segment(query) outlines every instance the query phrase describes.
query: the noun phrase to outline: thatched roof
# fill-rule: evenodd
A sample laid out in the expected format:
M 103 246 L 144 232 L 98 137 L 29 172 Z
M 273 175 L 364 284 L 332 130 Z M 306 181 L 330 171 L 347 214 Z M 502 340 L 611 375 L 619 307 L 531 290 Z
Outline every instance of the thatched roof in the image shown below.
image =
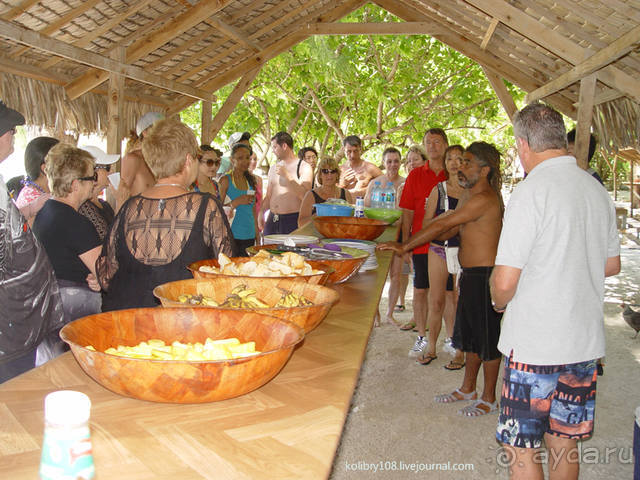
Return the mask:
M 309 36 L 317 34 L 363 33 L 430 34 L 482 65 L 507 111 L 515 108 L 501 79 L 514 83 L 537 98 L 543 98 L 565 114 L 577 119 L 579 105 L 595 104 L 594 122 L 599 138 L 611 140 L 617 147 L 640 146 L 638 127 L 638 104 L 640 100 L 640 54 L 637 47 L 640 36 L 640 2 L 636 0 L 373 0 L 406 23 L 383 24 L 335 25 L 343 17 L 368 2 L 364 0 L 0 0 L 0 96 L 24 113 L 32 124 L 53 127 L 57 120 L 78 131 L 103 131 L 107 122 L 108 71 L 122 73 L 127 77 L 124 89 L 125 105 L 119 113 L 129 130 L 142 112 L 152 110 L 178 111 L 201 98 L 210 99 L 217 89 L 238 79 Z M 596 75 L 595 92 L 588 87 L 590 74 Z

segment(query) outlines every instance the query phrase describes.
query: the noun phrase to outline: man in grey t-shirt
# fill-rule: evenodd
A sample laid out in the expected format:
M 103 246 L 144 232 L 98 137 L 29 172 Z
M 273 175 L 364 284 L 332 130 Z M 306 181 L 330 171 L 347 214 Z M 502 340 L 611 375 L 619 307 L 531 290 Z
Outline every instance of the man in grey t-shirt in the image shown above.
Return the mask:
M 514 191 L 507 206 L 491 281 L 492 302 L 496 311 L 505 311 L 498 347 L 505 357 L 501 404 L 496 437 L 510 457 L 511 478 L 544 478 L 539 451 L 543 437 L 553 462 L 549 462 L 550 478 L 577 479 L 579 471 L 577 440 L 589 437 L 593 430 L 596 388 L 596 359 L 604 355 L 604 327 L 603 316 L 604 278 L 620 271 L 619 245 L 614 206 L 606 190 L 585 171 L 577 166 L 575 158 L 567 154 L 566 135 L 562 115 L 542 103 L 532 103 L 514 116 L 514 133 L 521 162 L 528 176 Z

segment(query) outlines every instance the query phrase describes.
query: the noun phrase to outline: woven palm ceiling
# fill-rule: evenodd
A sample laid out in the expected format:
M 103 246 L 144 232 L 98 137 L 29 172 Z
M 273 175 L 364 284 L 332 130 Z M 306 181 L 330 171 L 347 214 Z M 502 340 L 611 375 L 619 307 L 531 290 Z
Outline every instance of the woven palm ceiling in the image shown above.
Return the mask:
M 510 107 L 502 79 L 510 81 L 537 98 L 543 98 L 567 115 L 577 118 L 579 101 L 591 98 L 600 116 L 593 121 L 599 129 L 607 115 L 621 115 L 619 127 L 628 131 L 612 133 L 623 143 L 637 147 L 640 94 L 640 1 L 636 0 L 446 0 L 212 0 L 0 0 L 0 96 L 12 106 L 23 111 L 32 125 L 52 126 L 62 118 L 66 127 L 82 131 L 104 131 L 110 71 L 126 76 L 122 115 L 127 129 L 132 127 L 140 113 L 153 109 L 174 113 L 201 99 L 210 99 L 219 88 L 244 76 L 251 78 L 252 71 L 292 46 L 314 34 L 378 33 L 431 35 L 482 65 L 505 108 Z M 336 24 L 341 18 L 368 3 L 375 3 L 398 17 L 403 23 L 385 24 Z M 595 80 L 595 94 L 586 79 Z

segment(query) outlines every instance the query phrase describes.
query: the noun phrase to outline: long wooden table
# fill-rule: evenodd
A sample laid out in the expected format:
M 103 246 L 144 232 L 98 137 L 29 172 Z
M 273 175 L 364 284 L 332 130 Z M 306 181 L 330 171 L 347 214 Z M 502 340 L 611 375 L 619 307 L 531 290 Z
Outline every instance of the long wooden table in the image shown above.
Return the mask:
M 69 352 L 44 365 L 0 385 L 0 479 L 37 479 L 43 432 L 43 401 L 46 394 L 59 389 L 71 389 L 85 392 L 92 400 L 91 425 L 94 460 L 98 479 L 142 480 L 149 479 L 275 479 L 328 478 L 364 356 L 374 317 L 388 270 L 391 256 L 389 252 L 377 252 L 378 270 L 358 274 L 344 284 L 335 286 L 341 298 L 320 326 L 308 334 L 282 371 L 268 384 L 245 396 L 214 403 L 191 405 L 160 404 L 123 397 L 106 390 L 85 374 Z M 392 239 L 396 228 L 388 228 L 381 240 Z M 313 233 L 312 228 L 308 227 L 298 233 Z

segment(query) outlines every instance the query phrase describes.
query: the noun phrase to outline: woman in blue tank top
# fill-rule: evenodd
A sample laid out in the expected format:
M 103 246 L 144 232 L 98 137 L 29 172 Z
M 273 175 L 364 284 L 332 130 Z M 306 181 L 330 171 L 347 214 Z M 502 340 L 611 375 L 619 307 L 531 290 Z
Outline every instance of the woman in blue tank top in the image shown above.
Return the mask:
M 246 248 L 254 245 L 257 231 L 257 223 L 255 199 L 256 184 L 253 175 L 249 172 L 250 158 L 252 151 L 251 147 L 245 144 L 239 143 L 233 146 L 231 153 L 232 171 L 224 175 L 220 180 L 220 195 L 224 202 L 227 196 L 230 200 L 225 206 L 229 206 L 234 213 L 231 228 L 238 251 L 242 255 L 246 255 Z

